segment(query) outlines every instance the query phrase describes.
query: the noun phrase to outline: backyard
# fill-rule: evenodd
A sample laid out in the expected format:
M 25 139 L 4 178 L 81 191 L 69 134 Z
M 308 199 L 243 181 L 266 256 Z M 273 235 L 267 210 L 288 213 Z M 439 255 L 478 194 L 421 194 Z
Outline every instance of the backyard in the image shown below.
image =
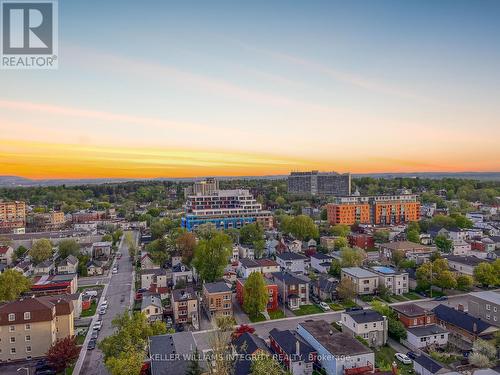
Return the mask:
M 321 313 L 324 312 L 320 307 L 316 305 L 311 304 L 309 305 L 304 305 L 300 306 L 300 308 L 296 310 L 293 310 L 293 313 L 297 316 L 301 316 L 305 315 Z
M 81 315 L 81 317 L 89 317 L 95 315 L 96 310 L 97 306 L 96 300 L 92 300 L 92 302 L 89 309 L 85 310 L 82 310 Z
M 414 374 L 413 367 L 412 365 L 405 365 L 395 359 L 395 355 L 396 351 L 387 345 L 382 347 L 375 351 L 375 366 L 382 371 L 391 371 L 391 363 L 396 362 L 401 375 L 407 375 Z

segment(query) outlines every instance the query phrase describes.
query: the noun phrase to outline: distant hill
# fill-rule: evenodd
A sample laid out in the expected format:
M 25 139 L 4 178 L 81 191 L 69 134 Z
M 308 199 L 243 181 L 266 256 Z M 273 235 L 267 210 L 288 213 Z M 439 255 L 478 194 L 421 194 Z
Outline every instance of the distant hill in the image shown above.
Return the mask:
M 108 178 L 86 179 L 32 179 L 16 176 L 0 176 L 0 187 L 21 187 L 44 186 L 56 186 L 65 185 L 70 186 L 92 184 L 117 183 L 131 181 L 143 181 L 147 180 L 160 181 L 170 181 L 189 182 L 204 177 L 182 178 L 157 178 L 153 179 L 131 178 Z M 419 172 L 417 173 L 383 173 L 353 174 L 354 178 L 364 177 L 383 178 L 398 178 L 402 177 L 409 178 L 421 178 L 438 179 L 447 178 L 468 179 L 486 181 L 500 181 L 500 172 L 459 172 L 455 173 L 447 172 Z M 219 176 L 218 178 L 222 180 L 237 179 L 284 179 L 288 175 L 268 175 L 266 176 Z

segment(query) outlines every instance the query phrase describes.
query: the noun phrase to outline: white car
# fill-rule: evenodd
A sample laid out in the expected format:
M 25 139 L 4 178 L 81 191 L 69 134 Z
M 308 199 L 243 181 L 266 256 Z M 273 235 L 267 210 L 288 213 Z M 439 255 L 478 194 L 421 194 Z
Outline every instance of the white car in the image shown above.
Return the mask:
M 326 303 L 324 302 L 320 302 L 319 305 L 324 311 L 326 311 L 330 310 L 330 306 Z
M 98 321 L 94 324 L 93 329 L 94 330 L 100 330 L 102 327 L 102 321 Z
M 112 269 L 112 274 L 117 274 L 118 272 L 117 268 L 116 267 Z
M 401 362 L 406 365 L 412 364 L 412 360 L 405 354 L 401 353 L 396 353 L 395 356 L 395 358 Z
M 108 304 L 107 300 L 104 300 L 101 304 L 99 308 L 102 309 L 107 309 L 108 305 Z

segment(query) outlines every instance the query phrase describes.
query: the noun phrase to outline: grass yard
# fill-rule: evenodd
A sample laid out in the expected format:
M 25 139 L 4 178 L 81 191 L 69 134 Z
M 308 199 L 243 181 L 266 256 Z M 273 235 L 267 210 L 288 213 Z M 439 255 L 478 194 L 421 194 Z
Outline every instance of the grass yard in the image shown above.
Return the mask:
M 407 375 L 414 374 L 412 365 L 405 365 L 395 359 L 394 355 L 395 355 L 396 351 L 390 347 L 391 346 L 386 345 L 375 351 L 375 366 L 383 371 L 390 371 L 392 362 L 396 361 L 399 370 L 401 375 Z
M 340 303 L 345 309 L 354 307 L 358 307 L 358 306 L 354 301 L 350 300 L 345 300 L 347 301 L 340 301 Z
M 266 320 L 265 316 L 260 313 L 258 315 L 254 317 L 250 316 L 249 317 L 250 322 L 254 323 L 264 321 Z
M 297 310 L 293 310 L 293 313 L 297 316 L 301 316 L 305 315 L 321 313 L 324 312 L 319 306 L 315 305 L 303 305 Z
M 337 303 L 329 303 L 330 308 L 334 311 L 337 311 L 344 310 L 344 308 L 341 304 Z
M 278 319 L 285 318 L 285 315 L 283 311 L 279 309 L 277 310 L 268 312 L 271 319 L 272 320 Z
M 85 310 L 84 309 L 81 313 L 81 317 L 89 317 L 95 315 L 96 310 L 97 306 L 97 304 L 95 300 L 93 300 L 89 309 Z
M 98 284 L 96 285 L 92 285 L 80 286 L 78 289 L 79 292 L 82 292 L 88 289 L 94 290 L 98 291 L 104 288 L 104 285 Z
M 408 299 L 401 295 L 391 295 L 391 297 L 392 299 L 397 301 L 399 302 L 403 302 L 408 300 Z
M 435 351 L 431 351 L 430 354 L 431 358 L 435 360 L 444 364 L 450 364 L 457 361 L 461 360 L 462 357 L 454 354 L 452 353 L 440 353 Z
M 372 301 L 374 297 L 370 295 L 365 295 L 358 297 L 363 301 L 368 303 Z
M 408 299 L 413 300 L 417 300 L 423 298 L 414 292 L 411 291 L 402 295 Z
M 86 330 L 84 334 L 80 334 L 76 336 L 76 344 L 79 345 L 83 345 L 87 332 Z

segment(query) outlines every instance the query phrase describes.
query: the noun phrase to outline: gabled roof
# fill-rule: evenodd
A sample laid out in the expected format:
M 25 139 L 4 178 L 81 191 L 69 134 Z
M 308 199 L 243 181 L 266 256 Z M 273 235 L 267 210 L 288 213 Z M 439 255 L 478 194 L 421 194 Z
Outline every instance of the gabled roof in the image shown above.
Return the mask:
M 73 255 L 69 255 L 64 259 L 63 259 L 59 266 L 71 265 L 75 265 L 78 263 L 78 259 L 74 256 Z
M 279 272 L 276 272 L 272 273 L 273 278 L 277 279 L 283 282 L 288 285 L 301 284 L 305 284 L 308 282 L 307 281 L 299 277 L 287 272 L 283 273 Z
M 268 349 L 263 339 L 253 334 L 246 332 L 237 339 L 233 341 L 233 346 L 238 354 L 243 355 L 252 355 L 259 350 L 264 352 L 268 352 Z M 237 359 L 234 366 L 234 375 L 247 375 L 251 373 L 251 368 L 252 360 L 243 356 Z
M 0 254 L 6 254 L 9 249 L 13 249 L 9 246 L 0 246 Z
M 286 252 L 284 253 L 283 253 L 276 255 L 276 257 L 286 261 L 287 260 L 304 260 L 308 259 L 304 256 L 296 253 L 290 252 Z
M 489 262 L 489 260 L 485 259 L 481 259 L 474 256 L 464 256 L 466 257 L 460 256 L 450 255 L 444 258 L 451 262 L 453 262 L 475 267 L 481 263 L 485 262 Z
M 443 321 L 453 325 L 461 328 L 472 334 L 479 334 L 492 327 L 494 327 L 479 318 L 474 317 L 465 312 L 460 311 L 449 307 L 442 304 L 440 304 L 432 310 L 436 315 L 437 318 Z
M 410 303 L 406 304 L 392 306 L 393 310 L 409 317 L 416 317 L 425 315 L 426 313 L 429 314 L 429 311 L 426 311 L 425 309 L 418 305 L 414 303 Z
M 348 315 L 357 323 L 367 323 L 372 322 L 383 321 L 383 316 L 379 313 L 373 310 L 361 310 L 357 311 L 353 311 L 344 313 Z
M 331 293 L 336 291 L 336 288 L 338 284 L 338 280 L 332 277 L 320 276 L 317 281 L 317 284 L 320 290 L 325 293 Z
M 326 254 L 321 253 L 317 253 L 312 255 L 311 254 L 311 258 L 314 258 L 320 260 L 330 260 L 334 258 Z
M 151 362 L 151 375 L 178 375 L 185 374 L 189 365 L 189 360 L 183 358 L 195 351 L 196 345 L 192 332 L 180 332 L 172 335 L 168 334 L 149 337 L 149 347 Z M 180 358 L 179 360 L 164 360 L 174 356 L 179 354 Z M 204 367 L 203 362 L 202 363 L 202 367 Z
M 255 261 L 249 258 L 241 258 L 239 261 L 244 268 L 257 268 L 261 266 Z
M 414 359 L 415 362 L 419 364 L 428 371 L 433 374 L 435 374 L 440 371 L 443 367 L 429 357 L 425 355 L 420 355 Z
M 286 330 L 281 331 L 275 328 L 273 328 L 269 333 L 269 335 L 281 348 L 287 355 L 291 357 L 292 361 L 297 361 L 312 362 L 311 353 L 315 353 L 317 351 L 305 341 L 296 331 Z M 299 344 L 299 350 L 297 354 L 297 341 Z

